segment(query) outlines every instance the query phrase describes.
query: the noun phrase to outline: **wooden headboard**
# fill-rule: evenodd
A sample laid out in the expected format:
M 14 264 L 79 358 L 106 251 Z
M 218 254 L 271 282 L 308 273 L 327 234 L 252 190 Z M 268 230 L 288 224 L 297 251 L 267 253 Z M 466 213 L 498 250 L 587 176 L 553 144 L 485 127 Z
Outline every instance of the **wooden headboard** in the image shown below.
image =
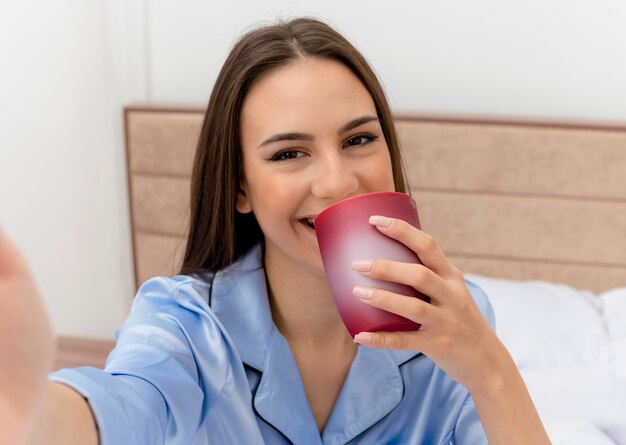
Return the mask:
M 626 285 L 626 124 L 612 125 L 539 122 L 508 122 L 491 119 L 462 119 L 418 116 L 395 116 L 412 194 L 417 202 L 423 229 L 433 235 L 451 258 L 463 271 L 515 279 L 541 279 L 566 283 L 598 292 L 613 287 Z M 188 215 L 189 177 L 203 110 L 132 106 L 125 109 L 125 122 L 135 267 L 137 286 L 151 276 L 176 274 L 184 251 L 184 234 Z

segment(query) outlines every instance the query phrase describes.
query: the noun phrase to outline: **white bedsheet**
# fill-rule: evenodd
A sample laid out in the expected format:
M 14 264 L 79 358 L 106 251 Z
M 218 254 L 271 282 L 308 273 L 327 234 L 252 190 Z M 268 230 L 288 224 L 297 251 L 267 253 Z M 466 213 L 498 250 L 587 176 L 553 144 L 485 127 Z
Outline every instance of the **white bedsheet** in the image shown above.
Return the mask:
M 534 369 L 521 371 L 528 388 L 551 439 L 554 445 L 567 444 L 626 444 L 626 380 L 616 370 L 615 363 L 581 365 L 569 368 L 555 369 Z

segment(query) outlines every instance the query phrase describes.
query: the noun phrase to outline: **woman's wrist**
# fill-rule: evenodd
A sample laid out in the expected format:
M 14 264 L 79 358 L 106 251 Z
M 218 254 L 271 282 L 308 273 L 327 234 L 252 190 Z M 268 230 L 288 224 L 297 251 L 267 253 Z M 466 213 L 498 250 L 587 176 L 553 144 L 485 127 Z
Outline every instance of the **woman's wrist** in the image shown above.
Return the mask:
M 498 358 L 492 366 L 491 372 L 487 373 L 481 378 L 467 384 L 466 386 L 472 397 L 490 444 L 551 444 L 522 377 L 508 350 L 499 342 L 503 351 L 497 352 Z
M 494 394 L 501 394 L 512 383 L 516 381 L 524 385 L 521 375 L 512 357 L 509 352 L 497 337 L 496 341 L 490 351 L 490 360 L 485 360 L 485 367 L 479 377 L 467 382 L 463 383 L 473 397 L 488 396 Z

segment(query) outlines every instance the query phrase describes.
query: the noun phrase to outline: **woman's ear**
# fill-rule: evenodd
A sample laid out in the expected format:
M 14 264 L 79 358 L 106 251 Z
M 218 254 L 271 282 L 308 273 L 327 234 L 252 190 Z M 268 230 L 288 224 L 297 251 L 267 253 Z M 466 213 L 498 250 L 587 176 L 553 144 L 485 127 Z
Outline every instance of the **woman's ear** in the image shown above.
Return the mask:
M 249 199 L 245 190 L 245 187 L 242 185 L 237 193 L 236 205 L 236 209 L 238 212 L 243 214 L 252 212 L 252 207 Z

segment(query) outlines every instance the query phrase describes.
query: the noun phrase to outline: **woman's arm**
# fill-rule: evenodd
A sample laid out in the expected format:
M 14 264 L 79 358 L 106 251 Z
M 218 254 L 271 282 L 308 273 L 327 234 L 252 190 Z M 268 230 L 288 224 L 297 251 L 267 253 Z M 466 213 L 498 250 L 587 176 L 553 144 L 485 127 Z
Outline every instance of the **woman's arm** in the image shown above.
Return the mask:
M 29 444 L 97 445 L 97 437 L 95 424 L 87 403 L 78 393 L 64 385 L 48 382 L 46 377 L 51 367 L 53 351 L 53 336 L 49 321 L 23 257 L 0 230 L 0 444 L 22 445 Z
M 489 379 L 468 389 L 471 394 L 482 424 L 486 434 L 492 444 L 551 444 L 523 380 L 514 362 L 510 359 L 502 362 L 502 368 Z M 505 348 L 502 355 L 509 355 Z
M 417 254 L 423 264 L 411 264 L 385 260 L 366 260 L 353 263 L 353 268 L 368 277 L 405 284 L 430 297 L 431 303 L 379 289 L 355 289 L 355 294 L 366 303 L 403 316 L 422 325 L 418 332 L 391 332 L 359 333 L 354 341 L 367 346 L 421 351 L 431 359 L 453 379 L 466 387 L 472 396 L 486 434 L 491 444 L 549 444 L 550 442 L 521 376 L 507 349 L 497 337 L 482 314 L 465 283 L 463 274 L 451 263 L 432 237 L 403 221 L 384 217 L 373 217 L 370 221 L 384 234 L 403 243 Z
M 97 428 L 92 413 L 86 400 L 78 393 L 68 386 L 54 382 L 48 382 L 42 408 L 35 425 L 33 433 L 28 444 L 33 445 L 98 445 Z

